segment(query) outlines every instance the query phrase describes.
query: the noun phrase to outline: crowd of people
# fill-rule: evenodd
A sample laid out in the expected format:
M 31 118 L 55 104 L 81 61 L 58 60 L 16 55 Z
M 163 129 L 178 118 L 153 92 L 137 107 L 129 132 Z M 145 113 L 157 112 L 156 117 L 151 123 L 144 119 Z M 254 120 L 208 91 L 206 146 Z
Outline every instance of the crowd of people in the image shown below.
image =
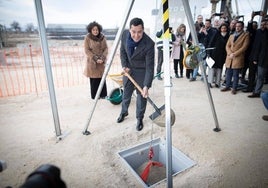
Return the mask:
M 237 94 L 238 86 L 240 83 L 247 87 L 243 89 L 243 92 L 252 92 L 252 94 L 247 97 L 252 98 L 259 98 L 262 90 L 263 84 L 268 82 L 268 63 L 267 56 L 268 44 L 267 40 L 268 18 L 261 10 L 257 12 L 252 12 L 251 18 L 248 22 L 246 27 L 244 21 L 240 18 L 228 19 L 222 14 L 214 14 L 203 22 L 203 15 L 198 15 L 195 25 L 198 41 L 200 43 L 207 49 L 206 54 L 203 58 L 205 74 L 207 72 L 209 86 L 219 88 L 224 92 L 230 90 L 232 94 Z M 175 34 L 176 39 L 173 43 L 172 55 L 171 56 L 174 62 L 174 73 L 176 78 L 183 77 L 184 67 L 180 67 L 180 77 L 178 74 L 178 69 L 177 62 L 181 62 L 185 48 L 183 50 L 183 44 L 185 44 L 185 35 L 186 28 L 184 24 L 178 26 Z M 192 81 L 197 81 L 197 76 L 201 76 L 202 81 L 204 76 L 199 74 L 199 67 L 193 69 L 185 68 L 186 78 Z M 214 63 L 211 67 L 206 64 L 206 58 L 213 58 Z M 186 45 L 191 46 L 192 44 L 192 38 L 190 33 L 186 41 Z M 258 15 L 262 17 L 259 29 L 258 27 L 258 22 L 253 19 Z M 223 74 L 222 72 L 225 67 L 225 71 Z M 183 25 L 183 31 L 180 31 Z M 219 15 L 219 19 L 215 17 Z
M 259 11 L 257 12 L 252 12 L 251 18 L 245 27 L 244 21 L 239 18 L 229 19 L 222 14 L 214 14 L 203 22 L 203 15 L 198 15 L 195 24 L 198 42 L 200 43 L 207 49 L 205 55 L 202 55 L 203 62 L 199 65 L 204 67 L 204 72 L 199 73 L 199 66 L 192 69 L 183 65 L 183 61 L 186 48 L 193 45 L 191 33 L 186 38 L 186 25 L 181 23 L 175 31 L 170 27 L 169 43 L 170 57 L 173 61 L 173 69 L 175 78 L 183 78 L 185 73 L 187 79 L 192 82 L 197 80 L 197 76 L 200 76 L 202 81 L 207 75 L 210 89 L 214 87 L 218 88 L 223 92 L 231 91 L 231 94 L 235 95 L 239 89 L 239 84 L 243 84 L 243 92 L 251 92 L 250 98 L 262 98 L 265 107 L 268 111 L 267 92 L 262 91 L 263 87 L 268 81 L 268 18 L 264 12 Z M 122 98 L 122 109 L 116 123 L 121 123 L 129 115 L 128 110 L 132 94 L 136 88 L 130 77 L 134 79 L 140 87 L 140 91 L 137 90 L 136 113 L 137 123 L 136 129 L 140 132 L 143 128 L 143 119 L 146 108 L 149 89 L 152 85 L 156 66 L 156 77 L 161 81 L 161 72 L 163 61 L 163 34 L 162 30 L 156 33 L 156 41 L 153 41 L 144 31 L 144 24 L 142 19 L 138 18 L 133 18 L 130 22 L 128 30 L 124 31 L 121 38 L 120 57 L 122 68 L 122 72 L 129 76 L 123 76 L 123 84 L 124 90 Z M 108 47 L 105 36 L 102 33 L 102 26 L 95 21 L 90 23 L 87 28 L 88 32 L 84 40 L 85 53 L 87 58 L 84 75 L 89 78 L 91 97 L 94 100 L 104 72 L 108 51 Z M 99 97 L 104 99 L 107 95 L 107 91 L 105 82 Z M 262 18 L 260 25 L 253 18 L 258 15 Z M 213 64 L 209 66 L 206 61 L 209 58 L 213 59 Z M 158 56 L 157 63 L 155 63 L 155 48 L 156 46 Z M 263 120 L 268 121 L 268 115 L 263 115 Z
M 176 39 L 172 40 L 173 46 L 171 50 L 171 57 L 174 63 L 174 73 L 176 78 L 180 78 L 183 77 L 184 69 L 185 68 L 186 77 L 191 82 L 197 80 L 197 76 L 201 76 L 202 81 L 206 75 L 208 79 L 208 83 L 210 88 L 214 87 L 219 88 L 221 92 L 225 92 L 229 91 L 235 96 L 240 89 L 242 92 L 251 93 L 248 98 L 258 98 L 262 97 L 264 103 L 267 107 L 267 98 L 263 89 L 263 85 L 268 83 L 268 16 L 263 11 L 253 12 L 246 26 L 242 17 L 237 17 L 229 20 L 223 13 L 216 13 L 204 21 L 202 15 L 198 15 L 195 24 L 198 42 L 202 44 L 207 49 L 202 61 L 204 62 L 199 65 L 204 67 L 204 75 L 199 73 L 199 66 L 193 69 L 183 66 L 182 62 L 186 45 L 191 46 L 192 44 L 192 37 L 190 33 L 186 40 L 185 32 L 186 28 L 184 24 L 180 24 L 174 34 Z M 206 62 L 207 58 L 213 58 L 213 63 L 210 67 L 207 62 Z M 261 20 L 260 27 L 257 21 L 255 21 L 256 16 L 260 16 Z M 268 116 L 262 116 L 264 120 L 268 121 Z M 179 65 L 180 70 L 178 70 L 178 63 Z

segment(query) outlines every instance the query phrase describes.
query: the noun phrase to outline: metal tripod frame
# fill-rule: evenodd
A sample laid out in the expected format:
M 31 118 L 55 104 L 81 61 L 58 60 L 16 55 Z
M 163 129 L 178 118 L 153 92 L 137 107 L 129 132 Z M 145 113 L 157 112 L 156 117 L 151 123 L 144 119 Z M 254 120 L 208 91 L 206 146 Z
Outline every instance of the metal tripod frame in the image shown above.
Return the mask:
M 216 132 L 218 132 L 222 130 L 220 129 L 214 104 L 211 93 L 208 83 L 207 77 L 205 76 L 206 74 L 204 70 L 203 63 L 203 58 L 202 58 L 200 53 L 197 54 L 199 65 L 200 68 L 204 78 L 205 86 L 209 101 L 210 105 L 213 115 L 215 123 L 215 127 L 213 130 Z M 194 20 L 193 20 L 189 4 L 188 0 L 182 0 L 182 1 L 187 19 L 190 28 L 192 39 L 193 39 L 193 43 L 197 45 L 199 43 L 198 40 L 196 30 L 194 26 Z

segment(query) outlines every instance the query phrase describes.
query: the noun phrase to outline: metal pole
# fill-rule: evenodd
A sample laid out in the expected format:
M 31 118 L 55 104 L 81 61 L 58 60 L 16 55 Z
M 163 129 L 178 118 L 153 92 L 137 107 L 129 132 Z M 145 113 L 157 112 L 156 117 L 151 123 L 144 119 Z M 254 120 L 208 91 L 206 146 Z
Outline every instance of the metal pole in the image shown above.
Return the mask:
M 212 97 L 210 89 L 208 85 L 208 81 L 206 75 L 205 77 L 206 73 L 204 71 L 203 59 L 199 53 L 197 57 L 198 57 L 199 66 L 202 72 L 204 78 L 205 84 L 205 86 L 209 100 L 213 115 L 215 123 L 216 128 L 212 129 L 216 132 L 218 132 L 222 130 L 220 129 L 216 113 Z M 189 5 L 189 4 L 188 0 L 182 0 L 182 1 L 187 19 L 189 24 L 190 29 L 192 38 L 193 40 L 193 44 L 197 45 L 198 43 L 197 35 L 196 30 L 194 26 L 194 23 Z
M 56 100 L 54 87 L 53 80 L 51 65 L 49 53 L 49 50 L 46 35 L 45 24 L 44 20 L 43 11 L 41 0 L 35 0 L 35 5 L 38 22 L 39 31 L 41 43 L 42 51 L 44 59 L 45 65 L 46 74 L 47 78 L 48 86 L 50 97 L 50 99 L 52 110 L 54 120 L 54 124 L 56 133 L 56 135 L 58 138 L 61 134 L 60 125 L 57 107 L 57 103 Z
M 265 12 L 266 14 L 267 12 L 268 4 L 268 0 L 262 0 L 262 3 L 261 10 Z
M 109 71 L 112 64 L 113 59 L 120 41 L 121 36 L 125 28 L 126 23 L 128 19 L 132 8 L 134 3 L 134 0 L 130 0 L 129 3 L 127 11 L 126 11 L 124 19 L 118 31 L 114 42 L 112 48 L 111 52 L 108 58 L 106 66 L 99 86 L 96 94 L 95 101 L 95 102 L 91 110 L 89 118 L 85 126 L 83 133 L 84 135 L 88 135 L 91 133 L 87 130 L 91 120 L 97 104 L 98 100 L 99 97 L 105 81 Z
M 34 66 L 32 54 L 32 45 L 30 44 L 29 46 L 30 50 L 30 54 L 32 66 L 34 78 L 35 84 L 35 88 L 37 96 L 38 96 L 38 92 L 37 85 L 36 76 Z
M 265 13 L 267 13 L 268 1 L 268 0 L 262 0 L 261 8 L 261 12 L 262 11 Z M 263 16 L 260 16 L 259 19 L 259 27 L 260 29 L 260 24 L 263 18 Z
M 165 103 L 165 111 L 166 117 L 165 121 L 166 127 L 166 167 L 167 187 L 169 188 L 173 187 L 172 174 L 172 141 L 171 126 L 170 117 L 171 111 L 171 107 L 170 109 L 171 104 L 170 99 L 171 101 L 170 92 L 171 83 L 170 76 L 170 63 L 169 65 L 170 56 L 169 39 L 170 41 L 169 20 L 169 13 L 168 0 L 162 0 L 163 10 L 162 20 L 163 24 L 163 49 L 164 69 L 164 83 Z

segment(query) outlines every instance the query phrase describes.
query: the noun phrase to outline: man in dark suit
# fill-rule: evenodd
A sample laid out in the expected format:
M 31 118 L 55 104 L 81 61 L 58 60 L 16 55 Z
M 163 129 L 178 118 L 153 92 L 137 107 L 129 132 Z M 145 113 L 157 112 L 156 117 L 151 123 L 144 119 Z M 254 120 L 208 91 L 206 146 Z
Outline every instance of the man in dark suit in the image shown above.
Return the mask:
M 123 71 L 129 73 L 131 76 L 139 85 L 143 90 L 142 94 L 137 90 L 136 111 L 137 125 L 136 127 L 137 131 L 141 131 L 143 128 L 143 121 L 145 110 L 146 110 L 148 91 L 152 84 L 154 73 L 154 63 L 155 53 L 154 42 L 144 31 L 144 24 L 142 19 L 138 18 L 133 18 L 130 22 L 130 26 L 129 30 L 124 31 L 122 35 L 120 51 L 120 55 L 121 63 Z M 117 120 L 118 123 L 121 123 L 128 114 L 128 108 L 130 104 L 132 95 L 135 87 L 131 81 L 125 76 L 123 76 L 123 83 L 124 89 L 122 103 L 122 107 L 120 115 Z
M 262 32 L 262 30 L 258 30 L 256 34 L 255 42 L 254 46 L 253 55 L 253 63 L 257 65 L 257 78 L 255 87 L 252 94 L 247 97 L 252 98 L 258 98 L 260 97 L 264 82 L 264 79 L 265 77 L 268 73 L 268 19 L 265 19 L 265 28 Z

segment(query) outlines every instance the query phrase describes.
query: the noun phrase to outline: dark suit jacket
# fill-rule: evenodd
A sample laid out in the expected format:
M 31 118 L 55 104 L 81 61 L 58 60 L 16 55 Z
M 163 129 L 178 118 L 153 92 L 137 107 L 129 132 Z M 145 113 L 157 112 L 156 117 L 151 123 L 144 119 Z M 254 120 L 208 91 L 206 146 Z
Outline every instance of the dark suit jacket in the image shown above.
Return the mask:
M 268 68 L 268 31 L 266 28 L 263 32 L 261 29 L 258 29 L 256 35 L 254 43 L 254 46 L 252 54 L 253 54 L 253 61 L 257 61 L 258 65 L 264 68 Z
M 125 30 L 122 35 L 120 51 L 121 64 L 123 68 L 124 67 L 130 68 L 130 74 L 142 88 L 146 85 L 149 89 L 151 87 L 153 78 L 154 76 L 154 69 L 155 49 L 155 44 L 153 40 L 145 33 L 143 33 L 143 36 L 141 40 L 135 50 L 132 56 L 129 55 L 127 45 L 127 38 L 129 34 L 129 30 Z M 125 76 L 124 79 L 126 79 Z
M 222 36 L 220 32 L 221 31 L 218 31 L 213 40 L 211 44 L 211 47 L 215 47 L 216 48 L 210 51 L 210 56 L 215 62 L 213 66 L 211 67 L 215 68 L 219 68 L 222 69 L 225 62 L 226 56 L 226 51 L 225 47 L 229 37 L 229 33 L 226 34 L 226 36 Z

